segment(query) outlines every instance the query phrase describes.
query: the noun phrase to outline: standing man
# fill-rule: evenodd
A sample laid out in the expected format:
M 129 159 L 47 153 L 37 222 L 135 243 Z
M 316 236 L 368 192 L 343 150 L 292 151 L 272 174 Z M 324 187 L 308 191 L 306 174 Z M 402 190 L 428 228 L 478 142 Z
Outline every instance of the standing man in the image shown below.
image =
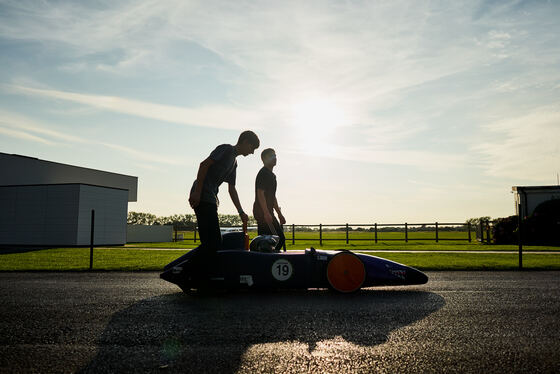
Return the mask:
M 253 208 L 253 214 L 258 223 L 258 235 L 277 235 L 279 238 L 279 242 L 276 247 L 278 251 L 284 246 L 285 238 L 281 225 L 285 224 L 286 221 L 280 210 L 276 197 L 277 183 L 276 176 L 272 171 L 277 162 L 276 154 L 273 148 L 267 148 L 260 154 L 264 165 L 257 175 L 255 185 L 256 196 Z M 279 222 L 274 216 L 274 209 L 278 214 Z
M 260 142 L 256 134 L 251 131 L 244 131 L 240 135 L 236 145 L 222 144 L 215 148 L 207 159 L 201 162 L 197 175 L 190 192 L 189 202 L 196 214 L 202 249 L 202 262 L 221 248 L 221 236 L 217 208 L 219 204 L 218 193 L 219 187 L 224 181 L 228 183 L 229 194 L 242 220 L 246 224 L 249 217 L 243 212 L 235 186 L 236 180 L 237 156 L 253 154 L 255 149 L 259 147 Z

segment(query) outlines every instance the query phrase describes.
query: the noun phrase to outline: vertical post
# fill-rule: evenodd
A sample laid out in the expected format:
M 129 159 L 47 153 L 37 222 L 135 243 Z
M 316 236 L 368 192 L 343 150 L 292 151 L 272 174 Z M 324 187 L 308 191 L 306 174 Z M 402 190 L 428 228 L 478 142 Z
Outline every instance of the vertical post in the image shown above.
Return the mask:
M 405 221 L 405 242 L 408 242 L 408 225 Z
M 487 244 L 490 244 L 491 240 L 490 242 L 490 231 L 489 220 L 487 220 L 486 223 L 486 227 L 487 233 L 486 231 L 487 240 Z
M 378 239 L 378 234 L 377 223 L 374 224 L 375 238 L 375 242 L 377 245 Z
M 196 244 L 197 238 L 197 226 L 195 226 L 194 231 L 194 241 Z
M 292 245 L 295 245 L 295 224 L 292 224 Z
M 408 243 L 408 224 L 406 221 L 404 224 L 404 239 L 405 243 Z
M 319 227 L 319 232 L 320 246 L 322 246 L 322 224 L 320 224 Z
M 523 266 L 522 261 L 522 225 L 523 221 L 521 211 L 521 204 L 518 204 L 518 240 L 519 260 L 519 270 L 522 270 Z
M 436 242 L 439 242 L 439 229 L 438 222 L 435 222 L 435 238 Z
M 346 244 L 349 244 L 349 225 L 350 224 L 346 223 Z
M 174 226 L 174 242 L 177 242 L 177 227 Z
M 92 209 L 91 214 L 91 223 L 90 242 L 90 260 L 89 269 L 92 270 L 93 264 L 93 256 L 94 236 L 94 228 L 95 214 L 95 210 Z
M 469 221 L 468 226 L 468 241 L 471 242 L 471 224 Z

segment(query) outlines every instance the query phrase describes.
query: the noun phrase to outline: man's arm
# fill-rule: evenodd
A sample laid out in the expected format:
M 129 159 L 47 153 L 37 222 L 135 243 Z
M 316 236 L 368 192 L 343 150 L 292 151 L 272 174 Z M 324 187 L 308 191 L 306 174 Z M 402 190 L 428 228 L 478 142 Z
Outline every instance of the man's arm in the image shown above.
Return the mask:
M 197 182 L 195 188 L 190 195 L 189 200 L 190 205 L 194 209 L 199 205 L 203 186 L 209 167 L 214 164 L 215 161 L 209 158 L 208 158 L 200 163 L 199 169 L 197 175 Z
M 248 215 L 244 213 L 244 212 L 241 206 L 237 191 L 234 184 L 228 184 L 228 191 L 230 195 L 231 199 L 235 206 L 243 223 L 246 225 L 248 221 Z
M 278 215 L 279 220 L 281 225 L 284 225 L 286 222 L 285 218 L 282 214 L 276 198 L 275 196 L 274 206 L 274 210 L 275 209 Z

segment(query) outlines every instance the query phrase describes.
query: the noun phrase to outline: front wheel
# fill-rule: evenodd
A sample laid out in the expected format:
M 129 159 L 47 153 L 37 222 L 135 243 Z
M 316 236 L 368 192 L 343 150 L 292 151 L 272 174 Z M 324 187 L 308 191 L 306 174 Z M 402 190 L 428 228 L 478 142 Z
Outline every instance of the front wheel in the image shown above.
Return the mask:
M 331 288 L 336 291 L 343 293 L 351 293 L 360 289 L 366 278 L 365 266 L 359 257 L 350 252 L 341 252 L 332 257 L 327 266 L 327 279 Z

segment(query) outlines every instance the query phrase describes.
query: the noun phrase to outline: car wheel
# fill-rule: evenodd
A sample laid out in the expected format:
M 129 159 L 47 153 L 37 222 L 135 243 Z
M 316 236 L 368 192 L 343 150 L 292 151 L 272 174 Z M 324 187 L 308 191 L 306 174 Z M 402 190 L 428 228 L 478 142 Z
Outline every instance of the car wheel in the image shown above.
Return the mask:
M 355 292 L 360 289 L 364 282 L 366 277 L 365 267 L 361 259 L 351 252 L 341 252 L 332 257 L 327 266 L 327 279 L 331 288 L 336 291 L 342 293 L 350 293 Z

